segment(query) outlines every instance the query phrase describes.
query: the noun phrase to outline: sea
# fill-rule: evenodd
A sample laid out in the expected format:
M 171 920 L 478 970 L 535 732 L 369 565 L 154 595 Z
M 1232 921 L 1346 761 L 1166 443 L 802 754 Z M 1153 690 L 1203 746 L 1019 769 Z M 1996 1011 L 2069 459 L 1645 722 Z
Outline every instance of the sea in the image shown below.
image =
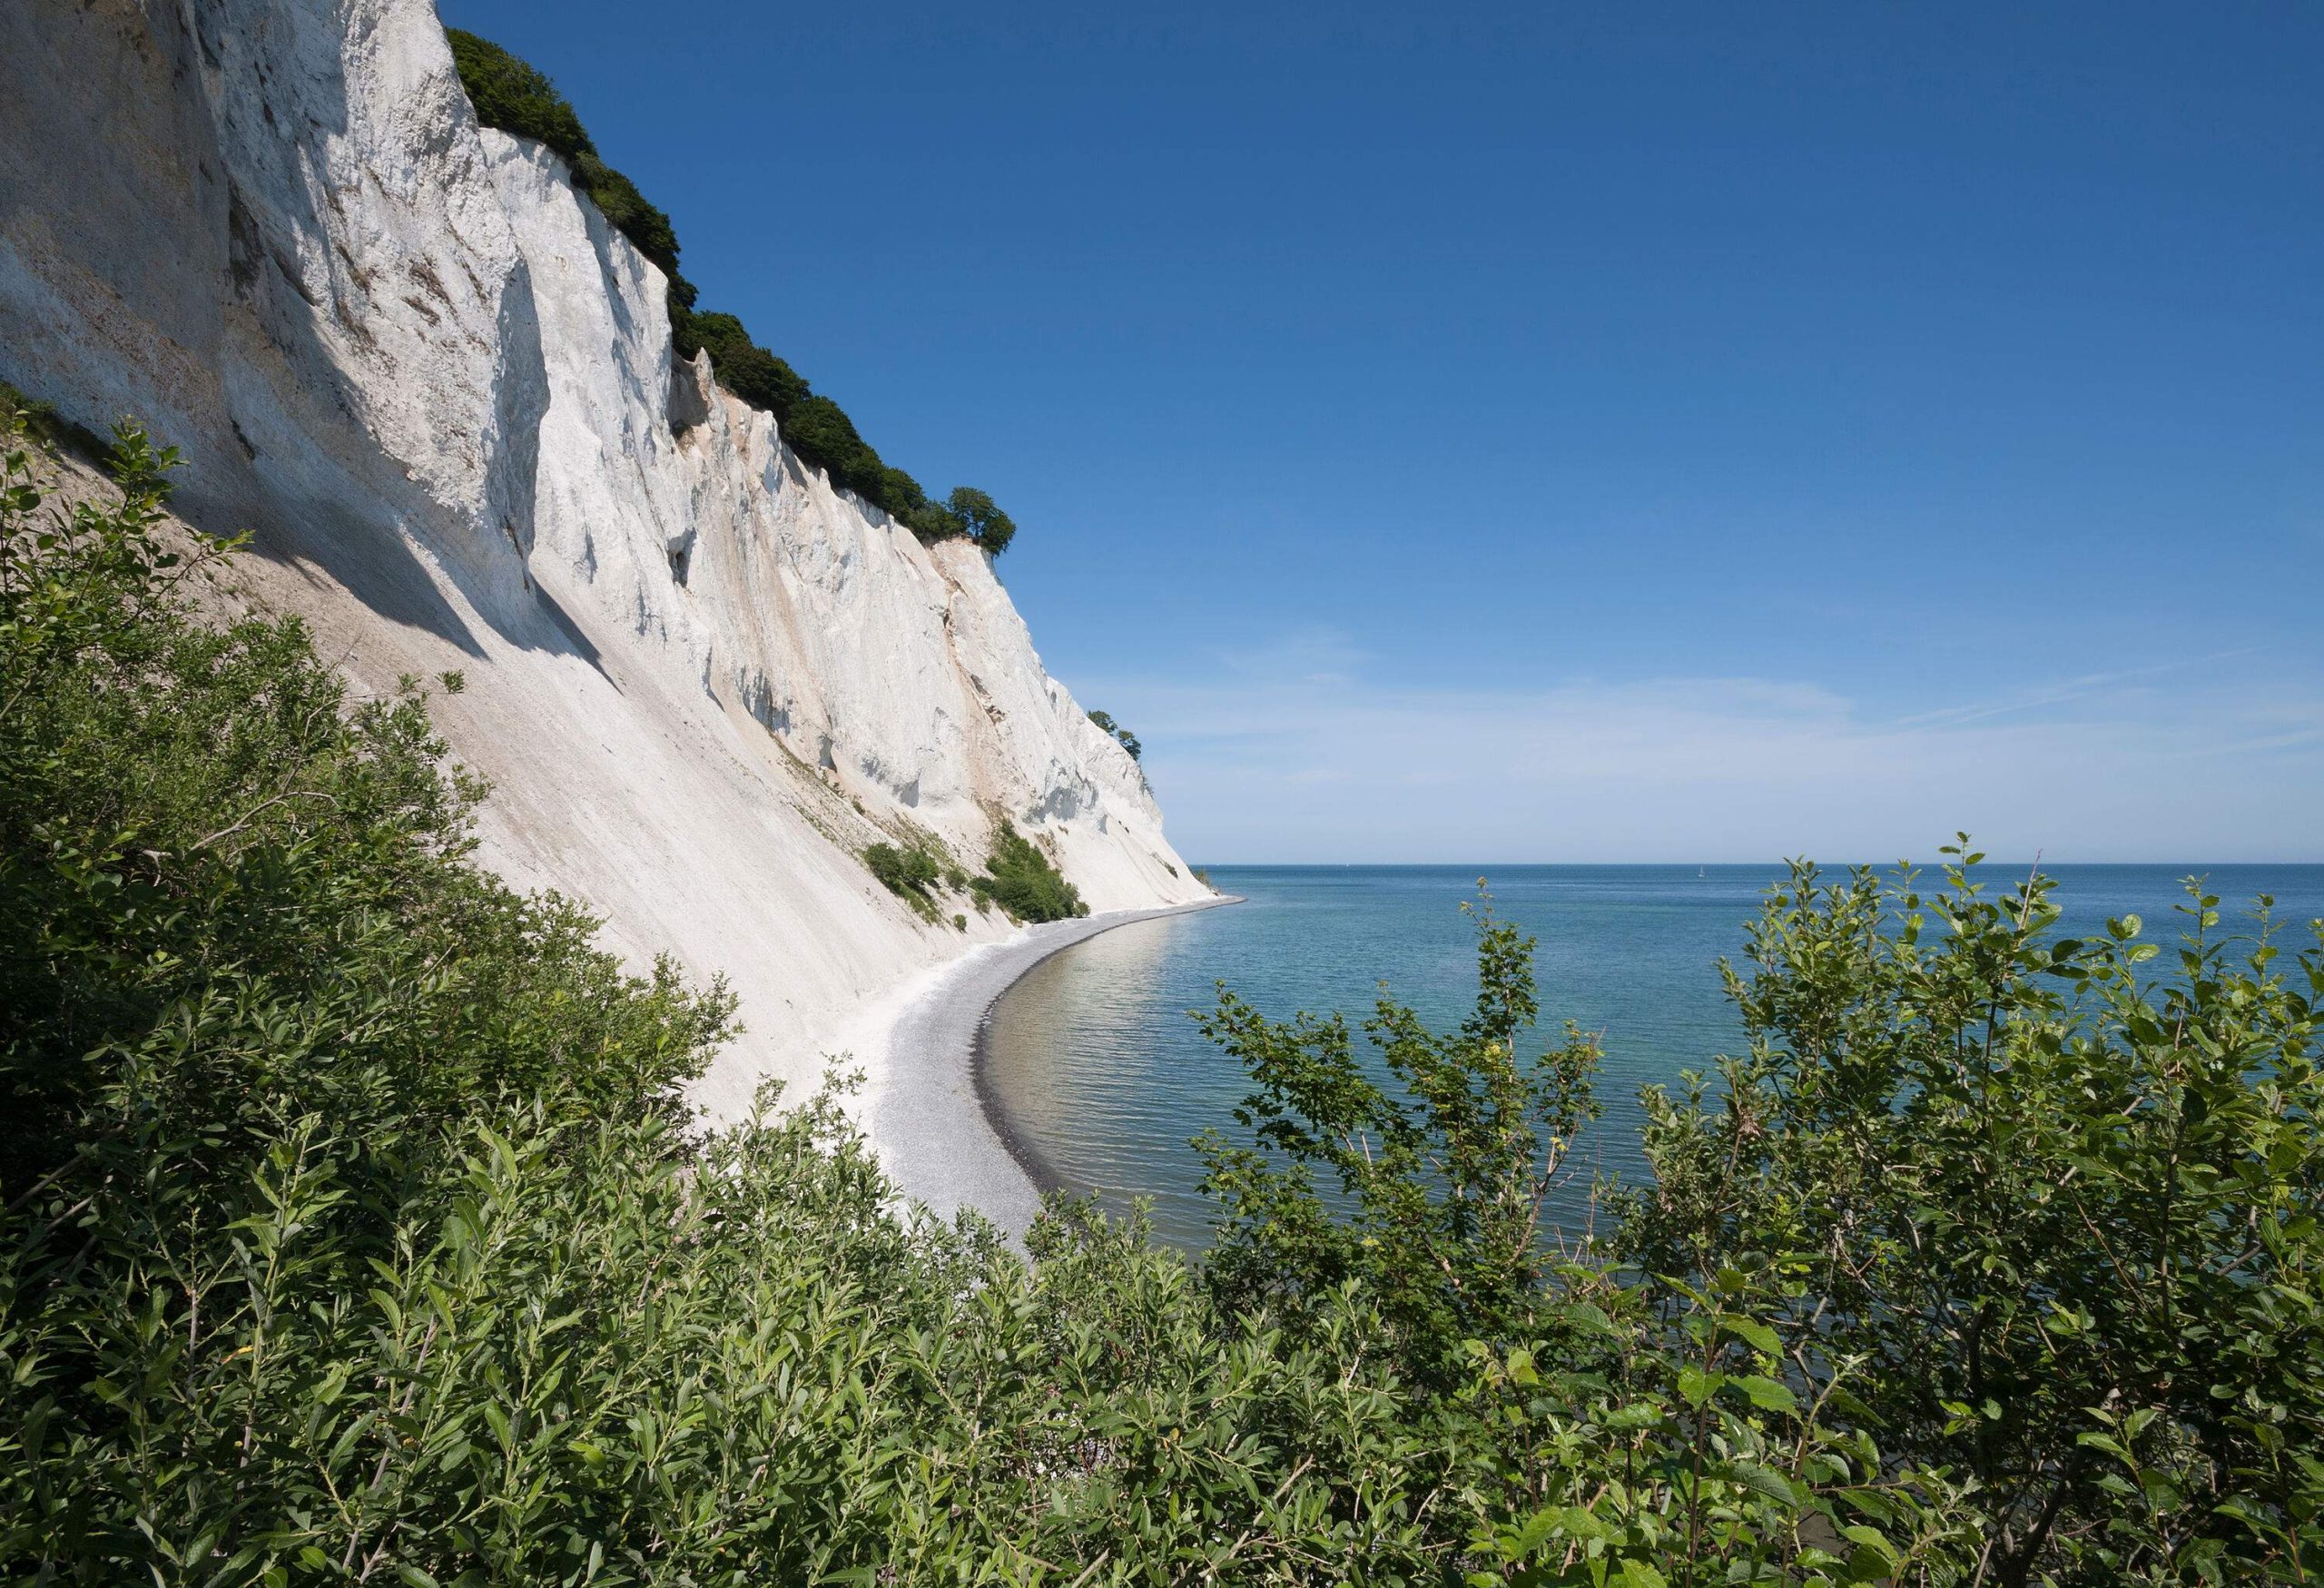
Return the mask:
M 1143 1199 L 1160 1239 L 1194 1250 L 1206 1244 L 1212 1214 L 1190 1139 L 1208 1126 L 1235 1134 L 1232 1109 L 1249 1089 L 1239 1064 L 1200 1034 L 1192 1017 L 1228 988 L 1271 1018 L 1341 1011 L 1357 1026 L 1385 989 L 1442 1031 L 1458 1024 L 1475 1001 L 1474 926 L 1461 907 L 1488 885 L 1494 911 L 1535 938 L 1544 1046 L 1571 1021 L 1602 1041 L 1601 1117 L 1580 1149 L 1578 1174 L 1550 1210 L 1569 1228 L 1589 1218 L 1588 1180 L 1600 1174 L 1641 1179 L 1640 1089 L 1702 1071 L 1741 1045 L 1740 1025 L 1723 993 L 1718 961 L 1743 954 L 1746 930 L 1781 867 L 1732 865 L 1215 866 L 1210 879 L 1244 903 L 1121 926 L 1059 952 L 1027 973 L 997 1003 L 983 1040 L 983 1091 L 1009 1137 L 1047 1185 L 1095 1195 L 1117 1215 Z M 2324 915 L 2324 864 L 2044 866 L 2056 883 L 2060 935 L 2089 936 L 2112 916 L 2141 915 L 2148 940 L 2168 942 L 2184 926 L 2182 879 L 2198 875 L 2221 901 L 2221 930 L 2250 932 L 2254 898 L 2272 894 L 2282 945 L 2314 942 L 2310 922 Z M 2031 868 L 1988 862 L 1976 878 L 2003 893 Z M 1375 1050 L 1358 1045 L 1384 1079 Z

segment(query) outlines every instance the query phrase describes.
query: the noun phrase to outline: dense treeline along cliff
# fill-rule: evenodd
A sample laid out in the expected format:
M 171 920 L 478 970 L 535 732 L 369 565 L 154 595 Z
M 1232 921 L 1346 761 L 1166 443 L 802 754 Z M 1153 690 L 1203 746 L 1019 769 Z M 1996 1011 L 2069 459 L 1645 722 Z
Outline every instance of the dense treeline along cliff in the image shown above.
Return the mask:
M 362 694 L 387 695 L 406 675 L 435 682 L 438 731 L 494 791 L 478 815 L 485 859 L 519 887 L 555 887 L 592 905 L 633 963 L 667 952 L 696 976 L 724 975 L 741 1000 L 744 1027 L 698 1090 L 730 1114 L 766 1073 L 803 1081 L 850 1041 L 852 1013 L 1007 922 L 950 878 L 979 874 L 1006 824 L 1039 849 L 1094 910 L 1199 898 L 1133 759 L 1047 675 L 990 563 L 1007 523 L 979 492 L 933 505 L 800 384 L 789 433 L 752 383 L 751 346 L 672 298 L 673 281 L 581 190 L 617 195 L 576 121 L 566 151 L 480 123 L 427 0 L 272 0 L 186 5 L 32 2 L 0 15 L 0 378 L 94 429 L 130 413 L 184 453 L 172 505 L 199 529 L 253 537 L 228 579 L 241 606 L 301 615 Z M 882 887 L 861 859 L 876 843 L 938 861 L 935 901 Z
M 754 342 L 738 317 L 701 308 L 698 289 L 679 271 L 680 247 L 675 226 L 626 176 L 606 163 L 574 107 L 541 72 L 501 47 L 463 29 L 447 35 L 463 87 L 482 123 L 544 145 L 566 160 L 569 177 L 611 226 L 663 271 L 674 347 L 685 359 L 707 350 L 719 386 L 776 419 L 785 446 L 804 463 L 825 471 L 831 480 L 932 540 L 962 536 L 997 555 L 1013 539 L 1014 523 L 984 491 L 958 486 L 941 501 L 932 500 L 913 476 L 885 462 L 834 400 L 817 392 L 787 361 Z

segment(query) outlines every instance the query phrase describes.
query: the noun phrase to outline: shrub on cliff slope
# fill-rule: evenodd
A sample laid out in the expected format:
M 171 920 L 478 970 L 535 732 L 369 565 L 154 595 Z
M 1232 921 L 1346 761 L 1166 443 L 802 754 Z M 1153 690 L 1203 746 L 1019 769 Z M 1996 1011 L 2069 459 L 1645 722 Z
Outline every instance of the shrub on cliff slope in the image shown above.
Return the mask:
M 817 394 L 785 361 L 754 342 L 737 316 L 696 309 L 697 291 L 678 271 L 679 243 L 669 217 L 645 199 L 631 180 L 605 163 L 573 106 L 545 74 L 500 46 L 462 29 L 447 28 L 455 64 L 479 123 L 542 143 L 566 159 L 576 186 L 591 199 L 607 221 L 668 277 L 668 307 L 676 354 L 685 359 L 707 349 L 721 386 L 774 417 L 783 439 L 803 460 L 827 472 L 834 484 L 890 514 L 925 541 L 967 536 L 996 556 L 1013 538 L 1015 526 L 984 491 L 958 487 L 945 504 L 933 503 L 911 475 L 885 464 L 832 399 Z
M 937 859 L 924 849 L 917 847 L 907 848 L 882 842 L 870 844 L 862 854 L 865 864 L 875 879 L 891 893 L 905 900 L 924 919 L 935 921 L 940 913 L 931 891 L 943 874 Z
M 1088 907 L 1041 850 L 1017 832 L 1011 824 L 1002 820 L 996 827 L 985 873 L 971 880 L 971 889 L 978 897 L 998 904 L 1015 920 L 1038 922 L 1087 915 Z

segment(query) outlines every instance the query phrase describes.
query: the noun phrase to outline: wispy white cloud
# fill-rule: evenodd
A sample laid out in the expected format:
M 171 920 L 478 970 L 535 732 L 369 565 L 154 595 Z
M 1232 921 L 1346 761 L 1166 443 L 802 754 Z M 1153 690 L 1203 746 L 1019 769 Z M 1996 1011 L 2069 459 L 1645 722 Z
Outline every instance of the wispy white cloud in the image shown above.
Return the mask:
M 1320 686 L 1351 683 L 1370 657 L 1345 635 L 1332 629 L 1308 629 L 1276 636 L 1262 646 L 1251 649 L 1231 649 L 1219 654 L 1223 668 L 1238 677 L 1268 684 Z
M 1896 720 L 1895 726 L 1935 725 L 1962 723 L 2040 708 L 2121 690 L 2127 686 L 2253 654 L 2250 649 L 2230 650 L 2135 668 L 2093 674 L 2040 685 L 1992 700 L 1941 708 Z
M 1523 691 L 1411 689 L 1368 682 L 1354 647 L 1314 636 L 1237 659 L 1201 685 L 1114 679 L 1101 692 L 1117 715 L 1138 726 L 1176 842 L 1194 859 L 1311 861 L 1756 860 L 1804 852 L 1836 860 L 1922 855 L 1963 826 L 1997 855 L 2047 851 L 2053 859 L 2324 859 L 2324 693 L 2256 695 L 2177 664 L 2054 681 L 2002 697 L 1880 719 L 1825 684 L 1769 678 L 1583 679 Z

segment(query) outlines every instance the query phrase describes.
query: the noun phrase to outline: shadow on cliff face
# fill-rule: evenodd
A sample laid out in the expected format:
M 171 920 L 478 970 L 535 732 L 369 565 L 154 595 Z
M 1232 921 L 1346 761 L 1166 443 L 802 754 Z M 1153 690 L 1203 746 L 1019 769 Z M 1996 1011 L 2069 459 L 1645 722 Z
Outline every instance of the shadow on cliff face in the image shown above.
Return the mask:
M 347 590 L 373 612 L 481 656 L 479 621 L 511 646 L 575 655 L 603 671 L 596 647 L 527 576 L 538 430 L 548 391 L 530 280 L 512 243 L 451 224 L 447 194 L 463 178 L 485 183 L 472 118 L 431 9 L 420 0 L 389 0 L 368 32 L 365 54 L 405 84 L 394 104 L 357 104 L 347 76 L 345 21 L 322 0 L 147 9 L 124 0 L 28 0 L 0 7 L 0 58 L 12 63 L 0 125 L 0 373 L 93 429 L 131 412 L 187 457 L 175 504 L 189 520 L 215 534 L 249 528 L 256 554 Z

